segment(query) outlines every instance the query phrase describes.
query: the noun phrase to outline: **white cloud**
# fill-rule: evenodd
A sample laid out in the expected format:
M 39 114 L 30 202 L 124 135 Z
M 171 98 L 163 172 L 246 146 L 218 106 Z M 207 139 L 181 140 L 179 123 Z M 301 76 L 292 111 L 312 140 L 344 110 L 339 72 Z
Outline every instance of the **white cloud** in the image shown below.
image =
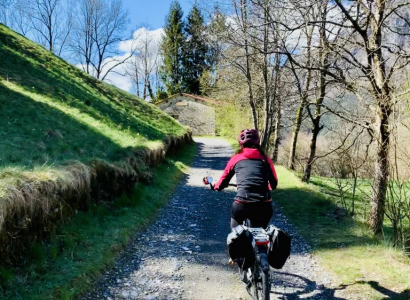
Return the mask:
M 131 39 L 120 42 L 118 46 L 119 50 L 125 53 L 122 57 L 127 57 L 134 51 L 138 51 L 138 48 L 141 48 L 145 41 L 150 41 L 150 51 L 157 51 L 164 32 L 163 28 L 152 30 L 150 30 L 146 27 L 142 27 L 133 32 L 132 39 Z M 128 77 L 119 75 L 120 74 L 125 74 L 127 69 L 127 64 L 122 64 L 114 69 L 114 72 L 108 75 L 106 79 L 112 84 L 126 91 L 130 92 L 133 86 L 132 81 Z M 152 53 L 153 56 L 157 54 Z M 113 58 L 114 60 L 119 58 Z
M 141 43 L 147 38 L 147 39 L 152 40 L 156 43 L 159 44 L 160 41 L 164 32 L 163 28 L 161 28 L 154 30 L 150 30 L 144 27 L 142 27 L 133 32 L 132 39 L 131 39 L 120 42 L 119 46 L 119 50 L 128 53 L 130 53 L 132 50 L 136 45 L 136 44 Z

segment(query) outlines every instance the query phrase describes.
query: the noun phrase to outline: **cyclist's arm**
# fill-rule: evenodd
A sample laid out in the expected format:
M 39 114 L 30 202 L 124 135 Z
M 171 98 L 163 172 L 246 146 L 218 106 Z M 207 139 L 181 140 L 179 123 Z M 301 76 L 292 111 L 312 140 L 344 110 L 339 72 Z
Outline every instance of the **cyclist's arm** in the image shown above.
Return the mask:
M 235 169 L 234 169 L 236 162 L 235 156 L 228 161 L 228 162 L 224 170 L 222 175 L 218 181 L 214 186 L 214 189 L 220 191 L 228 186 L 229 183 L 235 173 Z
M 269 157 L 266 157 L 269 164 L 270 165 L 269 180 L 270 189 L 274 190 L 275 189 L 276 189 L 278 182 L 278 180 L 275 168 L 274 167 L 273 163 Z

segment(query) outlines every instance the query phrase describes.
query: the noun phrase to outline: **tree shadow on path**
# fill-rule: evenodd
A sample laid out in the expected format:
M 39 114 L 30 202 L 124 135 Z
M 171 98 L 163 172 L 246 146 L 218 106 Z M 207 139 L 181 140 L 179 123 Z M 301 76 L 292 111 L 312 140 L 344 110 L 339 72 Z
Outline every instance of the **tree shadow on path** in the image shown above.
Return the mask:
M 402 292 L 398 293 L 388 289 L 380 285 L 380 283 L 375 281 L 357 281 L 356 284 L 367 284 L 380 293 L 386 296 L 387 297 L 382 299 L 402 300 L 409 300 L 410 298 L 410 291 L 409 289 L 405 290 Z
M 305 277 L 295 274 L 276 271 L 271 272 L 271 278 L 272 283 L 271 294 L 271 299 L 289 300 L 308 299 L 318 299 L 347 300 L 344 298 L 334 296 L 336 291 L 345 289 L 348 285 L 342 285 L 336 288 L 327 288 L 322 285 L 317 285 L 317 283 Z

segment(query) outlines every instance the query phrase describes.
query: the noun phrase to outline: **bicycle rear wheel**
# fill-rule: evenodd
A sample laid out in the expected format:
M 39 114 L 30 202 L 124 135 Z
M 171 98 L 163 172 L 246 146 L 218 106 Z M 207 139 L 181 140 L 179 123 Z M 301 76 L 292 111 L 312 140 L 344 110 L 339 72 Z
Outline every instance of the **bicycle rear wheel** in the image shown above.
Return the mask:
M 260 268 L 257 267 L 253 269 L 253 275 L 251 279 L 248 283 L 247 286 L 247 290 L 249 294 L 252 298 L 254 300 L 270 300 L 270 292 L 271 288 L 270 281 L 270 275 L 269 271 L 264 271 Z
M 257 284 L 257 299 L 260 300 L 270 300 L 270 288 L 271 290 L 270 281 L 270 276 L 269 271 L 264 271 L 260 270 L 260 279 Z

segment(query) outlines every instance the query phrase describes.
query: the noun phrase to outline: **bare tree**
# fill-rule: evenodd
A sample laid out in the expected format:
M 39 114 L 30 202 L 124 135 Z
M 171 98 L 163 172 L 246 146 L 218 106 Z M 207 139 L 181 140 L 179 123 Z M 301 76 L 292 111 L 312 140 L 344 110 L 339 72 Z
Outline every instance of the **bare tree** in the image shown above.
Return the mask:
M 344 38 L 331 46 L 339 62 L 325 72 L 354 93 L 371 112 L 370 119 L 360 123 L 374 136 L 377 144 L 375 172 L 373 183 L 373 193 L 371 201 L 371 210 L 369 218 L 369 223 L 373 231 L 377 234 L 381 234 L 385 210 L 385 201 L 389 171 L 390 119 L 398 94 L 403 91 L 400 87 L 400 74 L 409 63 L 410 50 L 406 43 L 399 43 L 409 34 L 401 28 L 409 23 L 406 13 L 410 3 L 406 1 L 387 1 L 383 0 L 369 1 L 357 0 L 348 2 L 336 0 L 341 16 L 338 21 L 328 20 L 327 23 L 343 28 Z M 348 116 L 344 115 L 346 119 L 357 122 Z
M 68 7 L 69 3 L 62 0 L 35 0 L 33 1 L 29 1 L 21 2 L 22 8 L 27 10 L 36 41 L 43 45 L 45 47 L 51 52 L 61 55 L 64 47 L 72 28 L 72 15 L 71 11 Z
M 327 75 L 327 72 L 330 67 L 330 59 L 331 52 L 329 47 L 330 39 L 329 35 L 334 35 L 333 41 L 338 39 L 338 33 L 328 28 L 329 27 L 326 21 L 328 18 L 330 8 L 329 3 L 330 2 L 325 0 L 320 3 L 318 9 L 319 18 L 318 34 L 319 41 L 317 57 L 317 64 L 319 68 L 318 75 L 317 92 L 316 99 L 313 105 L 314 109 L 314 114 L 313 114 L 309 105 L 308 111 L 312 124 L 312 135 L 310 147 L 310 152 L 306 164 L 302 178 L 302 181 L 309 182 L 311 174 L 312 165 L 315 159 L 315 155 L 317 146 L 317 139 L 320 132 L 325 126 L 321 124 L 322 112 L 322 106 L 325 100 L 328 86 L 330 82 Z
M 402 80 L 399 75 L 408 66 L 410 50 L 407 42 L 409 34 L 403 28 L 408 28 L 410 23 L 407 18 L 407 9 L 410 5 L 407 1 L 364 0 L 344 1 L 334 1 L 338 9 L 338 13 L 326 20 L 312 21 L 309 25 L 325 23 L 334 27 L 336 31 L 340 33 L 338 41 L 330 41 L 328 45 L 333 61 L 328 67 L 323 66 L 304 67 L 322 72 L 336 83 L 343 85 L 346 89 L 355 94 L 363 109 L 354 111 L 345 111 L 342 106 L 336 111 L 322 103 L 321 106 L 336 114 L 342 118 L 367 129 L 374 138 L 377 144 L 376 164 L 369 222 L 372 229 L 376 234 L 381 234 L 384 215 L 385 200 L 389 171 L 390 119 L 398 94 L 407 92 L 400 87 Z M 368 117 L 363 119 L 363 111 L 368 112 Z M 321 0 L 320 3 L 325 3 L 325 0 Z
M 12 12 L 11 18 L 12 16 L 12 28 L 23 35 L 27 37 L 32 30 L 33 29 L 31 23 L 29 16 L 29 11 L 27 8 L 28 6 L 27 1 L 29 0 L 15 0 L 14 4 L 12 8 Z
M 314 19 L 315 15 L 312 16 L 313 5 L 300 5 L 300 2 L 292 2 L 289 8 L 292 11 L 298 11 L 296 18 L 299 18 L 304 21 L 305 26 L 299 29 L 299 34 L 298 41 L 292 49 L 299 48 L 298 54 L 299 58 L 295 57 L 295 53 L 289 52 L 286 54 L 293 57 L 289 61 L 289 67 L 294 77 L 299 101 L 295 119 L 289 155 L 288 166 L 291 170 L 295 170 L 295 165 L 296 151 L 298 136 L 300 131 L 304 113 L 308 104 L 308 100 L 312 79 L 312 70 L 309 68 L 306 70 L 297 66 L 292 62 L 295 60 L 302 60 L 305 65 L 310 67 L 312 64 L 312 42 L 314 30 L 314 26 L 307 26 L 310 20 Z M 301 41 L 306 40 L 306 46 L 303 45 L 303 41 L 300 46 Z
M 159 45 L 145 28 L 135 31 L 133 42 L 134 54 L 128 63 L 129 69 L 126 74 L 131 80 L 136 89 L 137 96 L 140 97 L 140 88 L 142 85 L 142 98 L 146 99 L 149 94 L 151 100 L 155 98 L 152 87 L 152 82 L 156 75 L 156 71 L 158 67 L 159 55 Z
M 124 9 L 121 1 L 117 0 L 79 0 L 76 9 L 76 16 L 74 21 L 73 36 L 70 46 L 74 54 L 80 62 L 83 68 L 87 73 L 95 76 L 96 78 L 104 80 L 108 74 L 120 65 L 126 62 L 132 55 L 131 53 L 124 58 L 119 58 L 119 52 L 116 48 L 117 43 L 122 40 L 124 30 L 127 23 L 128 12 Z
M 281 12 L 272 5 L 272 1 L 264 0 L 241 0 L 232 2 L 232 11 L 226 12 L 225 25 L 218 33 L 219 39 L 223 44 L 221 53 L 224 61 L 230 66 L 220 66 L 221 68 L 232 67 L 242 74 L 247 90 L 247 103 L 252 119 L 253 127 L 261 132 L 261 145 L 265 150 L 269 150 L 271 134 L 275 132 L 274 147 L 278 146 L 280 123 L 280 98 L 280 78 L 286 58 L 277 48 L 283 44 L 281 40 L 287 37 L 284 31 L 279 31 L 274 20 L 281 16 Z M 275 149 L 272 153 L 276 153 Z
M 15 2 L 15 0 L 0 0 L 0 23 L 2 23 L 7 26 L 11 27 L 11 17 L 12 7 L 14 6 Z

